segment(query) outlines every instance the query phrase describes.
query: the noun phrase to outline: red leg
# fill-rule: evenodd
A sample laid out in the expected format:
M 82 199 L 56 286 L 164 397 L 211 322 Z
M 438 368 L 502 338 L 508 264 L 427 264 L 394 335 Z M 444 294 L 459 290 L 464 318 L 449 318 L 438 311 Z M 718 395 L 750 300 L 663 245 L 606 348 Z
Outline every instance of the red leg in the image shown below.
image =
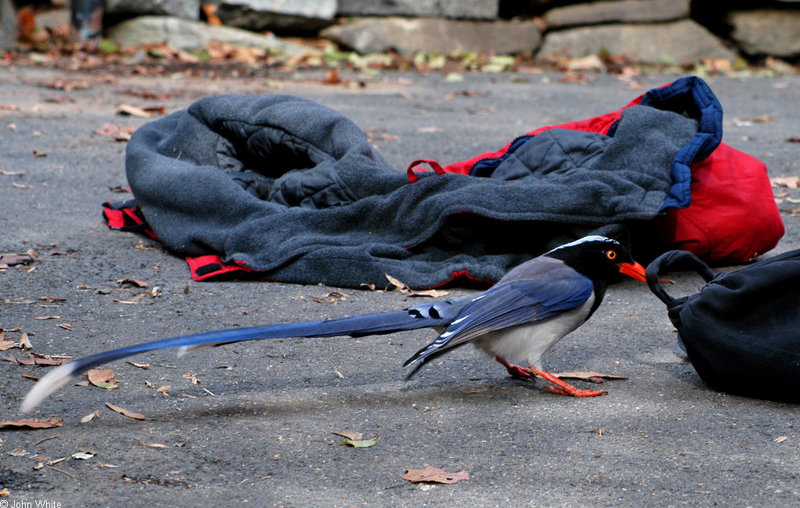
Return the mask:
M 512 364 L 500 357 L 496 355 L 495 360 L 504 366 L 510 375 L 516 377 L 529 378 L 540 377 L 556 385 L 557 386 L 547 386 L 546 389 L 553 393 L 570 396 L 579 397 L 591 397 L 603 395 L 608 393 L 602 390 L 579 389 L 555 376 L 547 371 L 534 369 L 533 367 L 527 368 Z
M 496 355 L 495 359 L 497 362 L 503 365 L 511 376 L 525 378 L 532 378 L 536 376 L 532 370 L 515 364 L 511 364 L 504 359 Z
M 565 382 L 547 371 L 534 369 L 532 366 L 529 370 L 535 375 L 547 380 L 556 385 L 557 386 L 548 386 L 547 389 L 553 393 L 578 397 L 591 397 L 603 395 L 608 393 L 602 390 L 579 389 Z

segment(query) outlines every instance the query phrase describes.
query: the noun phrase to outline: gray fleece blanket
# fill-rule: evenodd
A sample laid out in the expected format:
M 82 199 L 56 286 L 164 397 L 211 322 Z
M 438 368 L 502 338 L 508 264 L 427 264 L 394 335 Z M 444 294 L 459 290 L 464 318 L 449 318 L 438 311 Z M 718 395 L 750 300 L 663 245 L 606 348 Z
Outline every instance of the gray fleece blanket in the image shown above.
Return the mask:
M 153 232 L 169 249 L 183 256 L 219 255 L 223 261 L 250 267 L 268 280 L 356 287 L 363 283 L 385 285 L 387 273 L 417 288 L 438 286 L 460 276 L 481 281 L 497 281 L 508 269 L 540 253 L 578 228 L 652 219 L 661 212 L 671 186 L 671 164 L 677 153 L 698 133 L 698 121 L 690 115 L 641 105 L 626 108 L 611 135 L 552 128 L 529 138 L 486 176 L 422 173 L 414 184 L 379 154 L 353 122 L 336 111 L 304 99 L 285 95 L 253 96 L 228 96 L 207 97 L 188 108 L 143 126 L 134 133 L 127 147 L 126 173 L 137 204 Z

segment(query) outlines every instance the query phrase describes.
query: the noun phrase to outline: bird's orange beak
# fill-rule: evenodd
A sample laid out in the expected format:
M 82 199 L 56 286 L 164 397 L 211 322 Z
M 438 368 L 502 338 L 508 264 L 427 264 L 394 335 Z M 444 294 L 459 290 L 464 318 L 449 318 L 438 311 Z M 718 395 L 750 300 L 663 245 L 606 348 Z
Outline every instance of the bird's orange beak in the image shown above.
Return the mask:
M 632 263 L 621 263 L 617 264 L 618 267 L 621 274 L 626 275 L 639 281 L 646 282 L 645 274 L 646 274 L 645 268 L 637 262 L 633 261 Z

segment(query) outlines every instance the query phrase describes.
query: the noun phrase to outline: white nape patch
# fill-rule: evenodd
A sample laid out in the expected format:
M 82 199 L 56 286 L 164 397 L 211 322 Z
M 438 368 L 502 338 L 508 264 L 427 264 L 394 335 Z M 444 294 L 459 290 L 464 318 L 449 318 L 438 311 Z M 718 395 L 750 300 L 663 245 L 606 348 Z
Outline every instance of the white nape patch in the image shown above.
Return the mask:
M 594 292 L 589 299 L 581 306 L 550 319 L 533 324 L 515 326 L 488 333 L 475 340 L 475 345 L 493 357 L 498 356 L 512 363 L 523 364 L 541 369 L 540 360 L 541 356 L 562 338 L 580 326 L 586 319 L 591 309 L 595 299 Z
M 578 245 L 585 243 L 594 242 L 605 242 L 610 243 L 616 245 L 621 245 L 617 241 L 604 236 L 596 235 L 590 235 L 574 241 L 557 247 L 547 252 L 545 255 L 561 249 L 572 247 Z

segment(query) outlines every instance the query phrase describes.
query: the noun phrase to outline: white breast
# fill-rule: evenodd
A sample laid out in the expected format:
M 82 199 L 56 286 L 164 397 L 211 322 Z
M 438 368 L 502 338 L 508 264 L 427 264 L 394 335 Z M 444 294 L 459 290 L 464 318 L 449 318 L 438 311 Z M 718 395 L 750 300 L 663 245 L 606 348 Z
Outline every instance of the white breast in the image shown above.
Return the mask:
M 584 322 L 589 314 L 594 301 L 593 292 L 589 299 L 579 307 L 553 318 L 533 324 L 516 326 L 493 332 L 488 333 L 474 341 L 475 345 L 493 357 L 498 356 L 512 363 L 530 366 L 541 369 L 540 360 L 542 355 L 563 337 L 574 330 Z

